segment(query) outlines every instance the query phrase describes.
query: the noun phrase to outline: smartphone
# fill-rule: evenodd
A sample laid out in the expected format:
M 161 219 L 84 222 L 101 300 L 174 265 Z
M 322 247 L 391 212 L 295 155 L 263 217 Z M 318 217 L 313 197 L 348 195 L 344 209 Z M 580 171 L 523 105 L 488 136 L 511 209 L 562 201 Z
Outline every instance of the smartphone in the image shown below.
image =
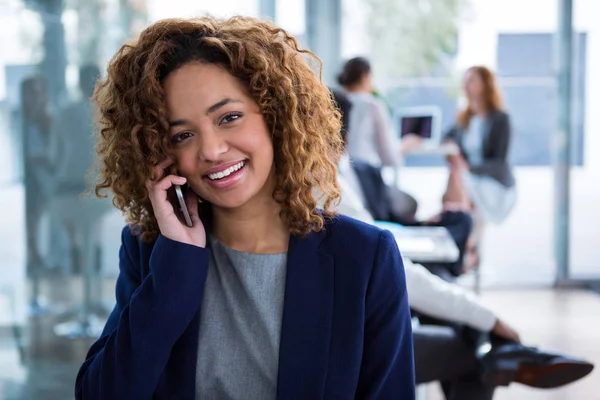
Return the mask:
M 180 185 L 173 185 L 168 191 L 168 197 L 172 204 L 176 215 L 177 215 L 181 222 L 186 224 L 189 227 L 193 227 L 193 223 L 187 206 L 184 191 Z
M 175 190 L 182 214 L 185 222 L 188 227 L 193 227 L 193 223 L 191 219 L 184 194 L 180 185 L 173 185 L 175 186 Z

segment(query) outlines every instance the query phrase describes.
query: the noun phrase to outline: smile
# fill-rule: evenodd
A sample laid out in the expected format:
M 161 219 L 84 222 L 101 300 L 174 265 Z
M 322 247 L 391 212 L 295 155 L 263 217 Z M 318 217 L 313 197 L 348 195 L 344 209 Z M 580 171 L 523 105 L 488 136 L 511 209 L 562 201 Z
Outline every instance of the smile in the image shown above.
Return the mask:
M 215 181 L 223 179 L 240 170 L 246 165 L 247 161 L 244 160 L 232 166 L 231 166 L 223 171 L 212 173 L 207 175 L 208 177 L 211 181 Z

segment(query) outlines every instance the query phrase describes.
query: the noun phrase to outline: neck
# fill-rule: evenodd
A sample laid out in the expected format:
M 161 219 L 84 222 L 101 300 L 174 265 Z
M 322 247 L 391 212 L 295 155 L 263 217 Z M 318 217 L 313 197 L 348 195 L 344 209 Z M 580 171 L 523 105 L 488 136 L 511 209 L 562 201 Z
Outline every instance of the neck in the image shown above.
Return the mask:
M 485 110 L 483 101 L 481 100 L 472 100 L 471 103 L 470 107 L 474 114 L 480 115 L 485 114 Z
M 258 198 L 243 206 L 235 209 L 226 209 L 213 207 L 212 235 L 227 246 L 236 250 L 250 253 L 265 254 L 272 254 L 286 252 L 289 240 L 289 226 L 280 218 L 281 205 L 275 201 L 271 195 Z
M 349 93 L 361 93 L 365 92 L 366 93 L 370 92 L 369 88 L 364 85 L 360 84 L 355 85 L 346 87 L 346 91 Z

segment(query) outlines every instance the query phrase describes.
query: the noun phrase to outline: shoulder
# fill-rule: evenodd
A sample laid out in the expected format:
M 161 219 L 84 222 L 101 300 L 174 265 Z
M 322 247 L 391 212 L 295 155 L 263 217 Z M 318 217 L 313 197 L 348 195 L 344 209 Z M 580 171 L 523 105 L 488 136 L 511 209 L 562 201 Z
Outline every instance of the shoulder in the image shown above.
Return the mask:
M 143 241 L 142 238 L 143 230 L 138 227 L 130 225 L 125 225 L 122 230 L 121 235 L 121 240 L 122 244 L 121 249 L 121 257 L 125 256 L 132 262 L 136 264 L 140 263 L 142 260 L 146 260 L 154 247 L 156 240 L 147 242 Z
M 366 239 L 378 239 L 382 232 L 385 232 L 382 229 L 374 225 L 366 223 L 351 217 L 340 214 L 326 223 L 325 228 L 330 234 L 336 236 L 341 235 L 350 237 L 354 237 Z
M 122 241 L 122 245 L 129 250 L 138 249 L 142 243 L 141 236 L 142 232 L 135 227 L 130 225 L 125 225 L 122 229 L 121 235 Z
M 405 291 L 405 276 L 402 258 L 394 237 L 390 232 L 343 215 L 339 216 L 328 224 L 326 236 L 321 243 L 319 250 L 326 253 L 332 257 L 335 267 L 335 276 L 336 284 L 344 295 L 359 296 L 366 295 L 371 288 L 371 292 L 376 294 L 370 299 L 376 302 L 383 298 L 393 297 Z
M 491 117 L 493 121 L 502 123 L 504 122 L 508 122 L 509 120 L 509 115 L 503 110 L 496 110 L 491 113 Z
M 349 99 L 354 106 L 361 106 L 368 107 L 377 106 L 381 103 L 376 97 L 369 93 L 350 93 L 348 96 Z
M 326 233 L 322 245 L 333 253 L 334 256 L 348 257 L 365 262 L 370 259 L 374 260 L 378 252 L 396 246 L 395 240 L 392 234 L 388 231 L 379 228 L 371 224 L 366 223 L 344 215 L 338 215 L 333 219 L 328 221 L 325 227 Z

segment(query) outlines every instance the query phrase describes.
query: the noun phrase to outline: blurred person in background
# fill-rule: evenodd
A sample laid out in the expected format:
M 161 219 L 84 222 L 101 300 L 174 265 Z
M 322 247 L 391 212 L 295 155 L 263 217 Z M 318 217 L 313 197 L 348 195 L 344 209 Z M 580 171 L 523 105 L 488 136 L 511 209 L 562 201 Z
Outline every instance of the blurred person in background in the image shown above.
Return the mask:
M 63 241 L 62 231 L 57 231 L 53 237 L 53 244 L 51 250 L 57 260 L 62 260 L 64 270 L 70 266 L 63 260 L 70 260 L 72 272 L 79 273 L 84 267 L 77 251 L 83 251 L 83 241 L 81 236 L 89 234 L 89 229 L 81 229 L 86 225 L 92 225 L 99 226 L 99 219 L 108 207 L 105 206 L 93 211 L 91 202 L 85 202 L 81 197 L 88 187 L 87 176 L 92 168 L 95 159 L 94 114 L 92 100 L 95 84 L 100 75 L 100 69 L 94 65 L 84 65 L 79 68 L 79 96 L 67 104 L 58 111 L 53 126 L 53 133 L 57 141 L 57 151 L 56 182 L 53 201 L 53 215 L 59 219 L 66 232 L 66 236 Z M 99 206 L 101 202 L 93 202 Z M 82 212 L 78 216 L 77 209 Z
M 381 175 L 381 166 L 389 166 L 400 167 L 402 155 L 420 142 L 416 135 L 408 135 L 400 141 L 394 132 L 388 110 L 381 100 L 373 95 L 371 66 L 368 60 L 360 56 L 349 60 L 345 63 L 338 77 L 338 82 L 344 87 L 346 95 L 353 107 L 348 120 L 349 125 L 344 139 L 347 144 L 347 149 L 338 165 L 340 174 L 344 176 L 355 186 L 371 216 L 377 220 L 396 222 L 406 226 L 441 226 L 446 228 L 454 240 L 459 250 L 459 256 L 456 261 L 448 263 L 427 263 L 426 267 L 447 280 L 452 280 L 466 270 L 472 267 L 463 263 L 472 260 L 464 257 L 467 241 L 472 231 L 472 221 L 470 216 L 462 210 L 447 209 L 426 221 L 416 220 L 417 204 L 413 197 L 393 187 L 386 185 Z
M 588 375 L 594 366 L 585 360 L 550 352 L 521 344 L 519 333 L 496 315 L 494 311 L 482 304 L 474 295 L 458 285 L 444 280 L 432 273 L 423 266 L 404 258 L 405 273 L 410 307 L 414 314 L 422 322 L 413 328 L 416 380 L 418 384 L 439 381 L 447 400 L 492 400 L 496 386 L 507 386 L 513 382 L 536 388 L 556 388 L 576 381 Z M 342 214 L 370 223 L 375 222 L 348 181 L 340 174 L 339 179 L 342 198 L 337 210 Z
M 539 388 L 555 388 L 581 379 L 592 371 L 593 365 L 583 360 L 550 353 L 520 344 L 520 334 L 502 320 L 489 308 L 484 305 L 471 293 L 456 284 L 444 281 L 421 265 L 404 258 L 404 262 L 409 302 L 413 315 L 418 315 L 421 322 L 413 327 L 416 377 L 417 384 L 440 381 L 447 400 L 491 400 L 497 386 L 506 386 L 513 382 Z M 342 196 L 338 212 L 368 223 L 375 223 L 369 212 L 364 206 L 360 194 L 351 183 L 352 176 L 337 174 Z M 348 129 L 353 106 L 344 93 L 335 89 L 331 91 L 342 116 L 342 138 Z
M 52 125 L 52 120 L 49 109 L 49 101 L 46 80 L 40 76 L 26 78 L 21 85 L 21 96 L 23 107 L 23 121 L 22 125 L 24 142 L 24 157 L 26 216 L 28 272 L 38 273 L 46 264 L 40 252 L 40 221 L 47 207 L 47 201 L 54 189 L 54 176 L 57 158 L 55 153 L 56 145 L 51 129 Z
M 338 77 L 338 82 L 345 90 L 353 108 L 350 118 L 350 129 L 348 133 L 348 153 L 353 160 L 364 162 L 376 167 L 387 166 L 398 166 L 401 160 L 402 147 L 393 130 L 391 120 L 388 109 L 382 100 L 374 95 L 371 66 L 368 59 L 361 57 L 357 57 L 349 60 L 345 63 Z
M 123 46 L 109 65 L 107 78 L 97 86 L 96 95 L 101 114 L 98 153 L 101 160 L 99 190 L 111 188 L 114 204 L 124 212 L 131 224 L 123 229 L 115 307 L 99 340 L 92 346 L 76 380 L 76 399 L 163 399 L 220 398 L 237 399 L 392 398 L 415 399 L 411 322 L 401 257 L 392 234 L 330 211 L 339 197 L 335 161 L 341 148 L 339 113 L 334 109 L 329 92 L 304 60 L 313 53 L 298 49 L 296 40 L 283 30 L 251 18 L 238 17 L 225 20 L 208 18 L 161 20 L 145 30 L 135 43 Z M 178 184 L 186 194 L 186 203 L 171 203 L 169 194 Z M 324 210 L 319 210 L 313 192 L 317 187 L 324 196 Z M 189 210 L 190 221 L 185 221 L 183 210 Z
M 515 180 L 508 161 L 511 133 L 509 116 L 503 109 L 501 96 L 493 73 L 487 67 L 476 66 L 467 70 L 464 77 L 464 91 L 467 101 L 467 107 L 459 112 L 456 123 L 442 140 L 456 145 L 459 151 L 447 158 L 450 169 L 448 184 L 443 199 L 445 206 L 475 211 L 475 232 L 469 243 L 469 251 L 476 259 L 475 264 L 479 264 L 479 256 L 477 252 L 477 245 L 481 237 L 484 221 L 500 223 L 508 216 L 516 201 Z
M 100 76 L 100 69 L 95 65 L 84 65 L 79 68 L 79 98 L 69 103 L 59 111 L 53 129 L 59 140 L 60 152 L 60 157 L 57 169 L 57 176 L 58 182 L 57 191 L 62 192 L 80 193 L 87 189 L 86 177 L 93 165 L 95 157 L 94 114 L 92 99 L 96 82 Z

